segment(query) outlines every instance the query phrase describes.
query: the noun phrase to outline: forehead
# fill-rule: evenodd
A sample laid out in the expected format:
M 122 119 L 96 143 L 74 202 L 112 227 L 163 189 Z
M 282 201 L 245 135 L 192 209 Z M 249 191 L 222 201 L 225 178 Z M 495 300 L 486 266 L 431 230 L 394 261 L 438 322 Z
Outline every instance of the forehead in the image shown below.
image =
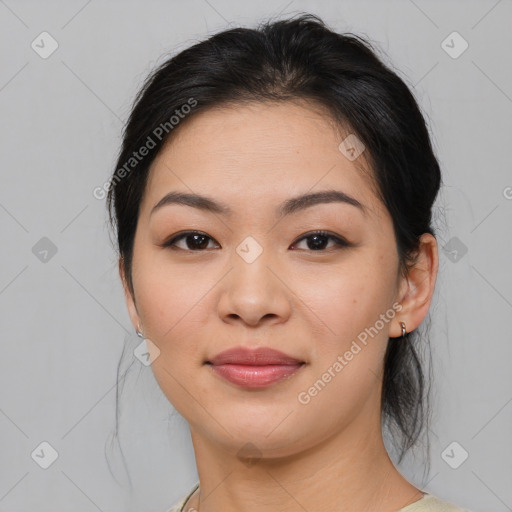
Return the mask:
M 350 160 L 339 146 L 350 133 L 340 127 L 322 106 L 300 102 L 237 104 L 210 109 L 197 113 L 177 127 L 152 164 L 145 194 L 146 209 L 152 206 L 170 190 L 216 195 L 236 209 L 255 203 L 263 207 L 273 205 L 291 196 L 328 189 L 340 190 L 364 203 L 370 211 L 380 207 L 373 191 L 372 175 L 366 163 L 364 152 L 355 160 Z

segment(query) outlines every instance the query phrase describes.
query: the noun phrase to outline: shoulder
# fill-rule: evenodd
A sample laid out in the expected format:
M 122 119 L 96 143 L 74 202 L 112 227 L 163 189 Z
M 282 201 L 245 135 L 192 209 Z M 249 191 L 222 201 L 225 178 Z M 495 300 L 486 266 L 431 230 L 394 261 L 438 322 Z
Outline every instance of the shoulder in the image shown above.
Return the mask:
M 396 512 L 473 512 L 467 509 L 464 509 L 448 501 L 446 501 L 435 495 L 426 492 L 423 498 Z
M 474 512 L 470 510 L 461 508 L 453 503 L 444 500 L 430 493 L 425 493 L 423 498 L 401 509 L 396 512 Z M 169 509 L 165 512 L 184 512 L 183 507 L 192 494 L 195 492 L 199 485 L 198 481 L 193 487 L 180 501 L 176 503 Z
M 195 492 L 199 485 L 198 481 L 193 487 L 180 501 L 176 503 L 169 509 L 165 512 L 182 512 L 183 507 L 192 494 Z

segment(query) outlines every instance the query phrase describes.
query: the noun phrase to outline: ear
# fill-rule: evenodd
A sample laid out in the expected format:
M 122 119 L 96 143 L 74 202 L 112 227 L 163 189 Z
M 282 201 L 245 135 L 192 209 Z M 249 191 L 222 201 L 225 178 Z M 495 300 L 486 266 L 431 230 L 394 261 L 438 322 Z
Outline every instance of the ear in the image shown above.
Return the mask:
M 417 261 L 409 270 L 407 276 L 401 278 L 400 283 L 398 300 L 402 306 L 401 311 L 396 315 L 397 319 L 393 324 L 390 331 L 389 337 L 400 337 L 402 333 L 400 323 L 402 320 L 406 325 L 406 331 L 409 332 L 415 329 L 420 325 L 427 314 L 433 297 L 438 270 L 438 249 L 436 237 L 428 233 L 424 233 L 420 238 L 420 243 L 417 254 Z
M 136 331 L 141 321 L 139 316 L 135 302 L 135 297 L 131 291 L 128 283 L 128 279 L 125 273 L 123 262 L 123 257 L 121 257 L 118 263 L 118 267 L 121 280 L 123 287 L 127 307 L 132 324 Z

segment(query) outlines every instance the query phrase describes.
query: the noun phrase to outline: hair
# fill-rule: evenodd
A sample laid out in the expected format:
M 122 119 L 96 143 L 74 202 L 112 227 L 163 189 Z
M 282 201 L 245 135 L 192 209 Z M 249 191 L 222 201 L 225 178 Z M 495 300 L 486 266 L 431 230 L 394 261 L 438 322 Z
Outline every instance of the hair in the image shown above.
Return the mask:
M 169 58 L 149 75 L 135 98 L 131 113 L 124 129 L 122 145 L 107 196 L 109 219 L 117 234 L 119 260 L 131 292 L 133 288 L 131 269 L 134 240 L 140 205 L 145 189 L 151 164 L 161 148 L 181 126 L 205 110 L 250 102 L 279 102 L 303 100 L 312 105 L 322 106 L 340 128 L 356 135 L 365 146 L 364 159 L 368 164 L 377 195 L 392 217 L 401 274 L 406 275 L 410 264 L 414 264 L 422 233 L 435 235 L 432 225 L 432 210 L 441 182 L 440 167 L 434 154 L 425 120 L 409 88 L 399 76 L 380 60 L 372 44 L 361 36 L 348 33 L 341 34 L 329 29 L 319 17 L 307 13 L 283 20 L 262 22 L 257 29 L 234 28 L 217 33 Z M 399 449 L 399 463 L 408 450 L 416 444 L 424 427 L 428 429 L 430 409 L 429 391 L 419 352 L 427 343 L 420 343 L 422 337 L 417 329 L 402 337 L 389 341 L 385 356 L 381 408 L 382 426 L 387 426 L 392 433 L 393 446 Z M 132 155 L 144 146 L 151 147 L 147 156 L 135 162 Z

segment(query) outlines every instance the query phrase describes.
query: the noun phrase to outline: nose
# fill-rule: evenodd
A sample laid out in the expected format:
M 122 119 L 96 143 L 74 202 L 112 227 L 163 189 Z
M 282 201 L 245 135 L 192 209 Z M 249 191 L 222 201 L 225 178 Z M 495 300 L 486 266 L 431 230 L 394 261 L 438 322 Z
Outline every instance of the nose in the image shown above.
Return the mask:
M 286 321 L 290 314 L 293 294 L 286 282 L 283 269 L 274 259 L 268 258 L 265 251 L 254 261 L 250 262 L 246 261 L 235 252 L 231 260 L 232 269 L 221 282 L 221 292 L 218 304 L 218 315 L 225 323 L 233 323 L 240 322 L 253 327 L 263 322 L 274 323 L 281 323 Z

